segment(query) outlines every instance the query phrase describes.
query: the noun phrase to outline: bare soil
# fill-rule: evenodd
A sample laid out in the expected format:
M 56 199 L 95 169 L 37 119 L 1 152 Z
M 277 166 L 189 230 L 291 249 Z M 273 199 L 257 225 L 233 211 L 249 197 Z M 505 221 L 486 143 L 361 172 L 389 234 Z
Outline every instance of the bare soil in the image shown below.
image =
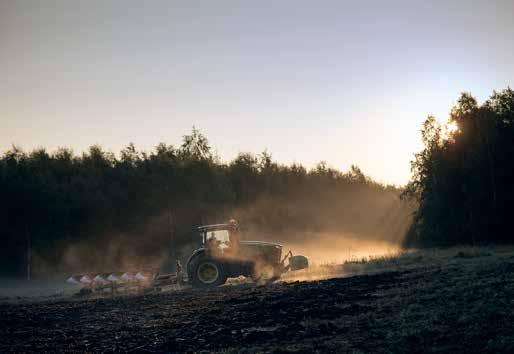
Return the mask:
M 422 266 L 408 269 L 317 281 L 279 283 L 265 286 L 233 285 L 207 291 L 187 290 L 158 294 L 97 299 L 72 299 L 25 303 L 0 303 L 0 352 L 29 352 L 36 351 L 59 352 L 135 351 L 156 352 L 299 352 L 467 352 L 471 353 L 500 352 L 514 352 L 514 258 L 479 257 L 438 265 Z

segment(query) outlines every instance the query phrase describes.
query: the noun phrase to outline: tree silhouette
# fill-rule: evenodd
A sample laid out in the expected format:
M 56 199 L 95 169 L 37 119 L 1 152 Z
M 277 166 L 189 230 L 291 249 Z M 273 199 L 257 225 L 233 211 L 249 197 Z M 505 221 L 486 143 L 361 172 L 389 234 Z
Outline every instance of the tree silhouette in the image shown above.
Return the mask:
M 450 112 L 449 122 L 458 128 L 444 137 L 442 128 L 433 117 L 428 117 L 423 126 L 422 137 L 425 149 L 417 154 L 412 164 L 413 177 L 404 194 L 419 200 L 419 208 L 414 217 L 414 221 L 406 239 L 406 245 L 423 246 L 443 246 L 457 244 L 471 244 L 508 243 L 513 242 L 508 213 L 514 193 L 512 182 L 514 175 L 514 94 L 511 88 L 499 92 L 495 92 L 483 105 L 479 105 L 474 97 L 464 92 Z

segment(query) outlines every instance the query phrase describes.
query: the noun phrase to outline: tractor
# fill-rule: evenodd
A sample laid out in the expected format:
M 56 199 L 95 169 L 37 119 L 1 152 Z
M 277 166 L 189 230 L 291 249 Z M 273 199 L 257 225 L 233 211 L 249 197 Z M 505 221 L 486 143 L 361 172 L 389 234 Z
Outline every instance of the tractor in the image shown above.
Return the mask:
M 202 246 L 191 254 L 187 262 L 187 272 L 189 284 L 197 288 L 208 288 L 223 285 L 227 279 L 241 276 L 250 277 L 256 282 L 264 281 L 271 282 L 280 278 L 282 274 L 288 271 L 300 270 L 308 267 L 308 259 L 303 256 L 295 256 L 289 251 L 283 258 L 281 245 L 276 243 L 257 241 L 241 241 L 239 228 L 235 220 L 229 223 L 204 226 L 198 228 L 202 242 Z

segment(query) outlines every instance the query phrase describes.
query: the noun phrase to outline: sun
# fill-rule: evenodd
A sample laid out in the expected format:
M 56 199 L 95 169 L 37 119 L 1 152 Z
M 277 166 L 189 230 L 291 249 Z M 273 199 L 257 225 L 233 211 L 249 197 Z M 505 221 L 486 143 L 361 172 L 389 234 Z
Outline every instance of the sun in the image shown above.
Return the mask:
M 448 122 L 446 125 L 446 129 L 448 134 L 451 134 L 459 130 L 457 123 L 452 121 L 453 122 Z
M 457 123 L 452 121 L 450 121 L 445 124 L 444 124 L 442 132 L 443 132 L 443 139 L 447 140 L 448 139 L 452 137 L 455 133 L 459 131 L 459 127 Z

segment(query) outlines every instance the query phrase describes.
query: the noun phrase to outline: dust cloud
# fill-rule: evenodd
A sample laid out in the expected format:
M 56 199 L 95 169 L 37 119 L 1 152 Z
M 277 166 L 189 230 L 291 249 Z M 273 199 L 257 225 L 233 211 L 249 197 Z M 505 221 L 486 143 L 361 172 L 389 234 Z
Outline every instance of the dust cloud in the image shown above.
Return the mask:
M 322 233 L 320 234 L 311 234 L 310 237 L 304 237 L 302 242 L 289 241 L 283 244 L 284 252 L 291 250 L 294 255 L 305 255 L 309 260 L 309 268 L 300 271 L 288 272 L 281 279 L 286 282 L 297 281 L 313 281 L 348 276 L 355 273 L 346 266 L 347 262 L 353 262 L 377 257 L 394 255 L 400 253 L 402 249 L 399 243 L 384 240 L 368 239 L 357 236 L 359 235 L 345 234 Z
M 59 279 L 75 274 L 88 274 L 108 272 L 129 272 L 159 270 L 168 258 L 169 250 L 163 247 L 158 250 L 147 251 L 144 246 L 149 240 L 134 241 L 135 238 L 115 236 L 105 236 L 94 239 L 63 243 L 55 248 L 52 258 L 48 256 L 49 252 L 41 253 L 34 252 L 31 260 L 34 278 Z
M 399 252 L 401 249 L 400 245 L 384 240 L 366 239 L 357 235 L 347 234 L 313 234 L 303 238 L 301 242 L 288 241 L 283 244 L 285 251 L 290 250 L 295 254 L 300 254 L 308 257 L 310 263 L 316 265 L 339 264 L 368 257 L 375 257 Z

